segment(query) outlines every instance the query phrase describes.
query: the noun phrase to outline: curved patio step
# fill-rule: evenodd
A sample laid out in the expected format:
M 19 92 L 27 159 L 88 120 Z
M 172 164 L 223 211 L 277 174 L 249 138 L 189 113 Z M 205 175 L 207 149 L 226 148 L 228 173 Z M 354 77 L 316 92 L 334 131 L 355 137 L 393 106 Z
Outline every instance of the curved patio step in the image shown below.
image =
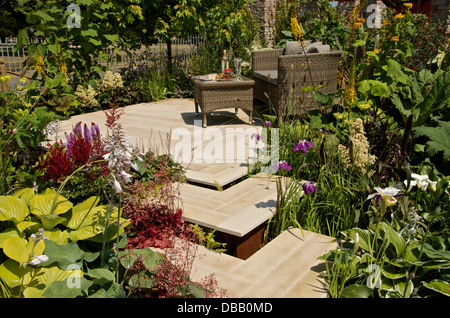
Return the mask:
M 325 268 L 325 263 L 316 259 L 337 246 L 333 238 L 308 231 L 302 231 L 297 228 L 291 228 L 282 233 L 246 260 L 238 259 L 226 254 L 220 254 L 201 247 L 199 254 L 203 256 L 194 262 L 191 279 L 198 282 L 207 275 L 214 274 L 218 282 L 219 287 L 226 289 L 229 297 L 236 298 L 325 298 L 327 294 L 325 286 L 320 274 Z

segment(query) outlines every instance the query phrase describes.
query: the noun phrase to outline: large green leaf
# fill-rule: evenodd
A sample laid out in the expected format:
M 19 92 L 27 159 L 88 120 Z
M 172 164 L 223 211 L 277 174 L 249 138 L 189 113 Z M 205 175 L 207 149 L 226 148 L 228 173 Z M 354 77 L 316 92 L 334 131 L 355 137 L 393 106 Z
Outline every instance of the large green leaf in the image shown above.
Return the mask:
M 48 215 L 53 213 L 59 215 L 65 213 L 72 208 L 73 204 L 63 196 L 61 195 L 51 193 L 46 195 L 45 193 L 40 195 L 36 195 L 31 199 L 30 203 L 31 213 L 39 217 L 42 215 Z
M 125 298 L 126 296 L 124 289 L 121 285 L 114 282 L 106 289 L 104 289 L 106 286 L 105 287 L 100 289 L 96 292 L 88 297 L 89 298 Z
M 393 59 L 389 59 L 387 62 L 388 68 L 386 75 L 390 77 L 395 81 L 396 81 L 400 82 L 404 84 L 408 84 L 409 76 L 402 71 L 402 67 L 400 63 Z
M 409 298 L 411 295 L 414 289 L 414 285 L 412 281 L 409 279 L 407 279 L 405 283 L 405 280 L 394 280 L 394 287 L 395 291 L 399 293 L 402 297 L 407 298 Z
M 427 152 L 431 157 L 437 153 L 442 151 L 443 153 L 444 160 L 450 160 L 450 122 L 441 121 L 437 127 L 427 127 L 423 126 L 414 128 L 414 132 L 415 136 L 427 136 L 429 139 L 426 144 L 427 146 Z
M 39 265 L 46 266 L 55 263 L 63 270 L 67 270 L 68 267 L 74 265 L 82 266 L 82 260 L 84 256 L 84 251 L 80 249 L 77 243 L 73 242 L 64 245 L 60 245 L 53 242 L 48 239 L 45 244 L 45 255 L 49 257 L 48 261 L 44 262 Z
M 22 232 L 28 229 L 33 228 L 35 233 L 37 231 L 39 227 L 42 227 L 40 223 L 33 221 L 25 221 L 18 223 L 16 226 L 19 231 Z
M 60 245 L 64 245 L 68 243 L 69 236 L 69 232 L 67 230 L 63 230 L 63 231 L 57 228 L 49 230 L 44 230 L 44 237 L 45 235 L 48 239 L 48 240 Z
M 45 230 L 51 230 L 57 225 L 62 223 L 66 221 L 66 218 L 58 216 L 59 215 L 53 214 L 47 214 L 49 215 L 42 214 L 44 215 L 40 215 L 40 219 Z
M 423 285 L 428 288 L 439 293 L 443 294 L 447 296 L 450 296 L 450 283 L 445 281 L 439 280 L 438 281 L 437 279 L 430 282 L 423 282 Z
M 76 269 L 68 271 L 62 270 L 56 266 L 51 267 L 40 267 L 26 273 L 24 279 L 24 283 L 26 287 L 24 291 L 24 296 L 27 298 L 41 298 L 47 287 L 49 287 L 53 282 L 58 281 L 63 281 L 68 287 L 72 287 L 72 285 L 76 285 L 76 280 L 80 280 L 83 276 L 83 271 Z
M 423 252 L 430 258 L 434 260 L 443 260 L 450 261 L 450 251 L 446 250 L 437 250 L 433 248 L 430 244 L 426 243 L 425 243 L 423 247 Z
M 16 224 L 22 222 L 25 218 L 25 217 L 29 215 L 29 210 L 24 200 L 17 197 L 11 196 L 0 196 L 0 221 L 12 221 Z
M 380 229 L 384 231 L 385 232 L 385 236 L 389 243 L 393 245 L 394 246 L 398 256 L 403 257 L 405 253 L 406 249 L 406 243 L 402 236 L 397 232 L 390 226 L 384 222 L 380 224 Z
M 120 261 L 122 266 L 126 268 L 131 268 L 137 259 L 142 260 L 148 271 L 154 271 L 159 263 L 164 257 L 161 253 L 153 251 L 149 249 L 135 249 L 131 250 L 125 249 L 127 250 L 120 251 L 119 254 Z
M 113 282 L 115 279 L 115 274 L 109 270 L 108 269 L 100 268 L 96 268 L 94 269 L 89 269 L 87 273 L 85 275 L 93 279 L 93 284 L 97 284 L 102 286 L 109 283 Z
M 10 228 L 0 233 L 0 248 L 3 248 L 3 244 L 6 239 L 13 237 L 21 237 L 20 233 L 15 229 L 11 228 Z
M 367 286 L 363 285 L 354 284 L 349 286 L 348 286 L 342 290 L 341 295 L 346 298 L 368 298 L 372 296 L 373 290 Z
M 5 255 L 14 260 L 22 264 L 28 263 L 30 259 L 30 255 L 38 256 L 42 254 L 45 248 L 45 244 L 43 240 L 38 241 L 36 245 L 31 238 L 27 241 L 28 240 L 18 237 L 10 237 L 3 242 L 3 251 Z
M 60 281 L 60 280 L 52 282 L 45 290 L 42 294 L 43 297 L 48 298 L 72 298 L 81 297 L 87 295 L 89 287 L 93 285 L 92 281 L 88 280 L 84 277 L 80 277 L 79 280 L 79 286 L 71 286 L 69 287 L 66 281 Z
M 24 188 L 14 192 L 13 196 L 23 199 L 26 203 L 28 205 L 31 199 L 34 197 L 35 193 L 33 189 L 31 188 Z
M 75 206 L 72 211 L 72 215 L 67 223 L 67 227 L 76 230 L 84 227 L 90 225 L 106 223 L 106 206 L 102 205 L 100 206 L 96 206 L 98 202 L 98 197 L 92 197 Z M 118 209 L 116 209 L 112 212 L 114 212 Z
M 6 284 L 9 288 L 13 288 L 19 286 L 21 283 L 21 276 L 23 273 L 23 266 L 19 263 L 11 259 L 7 259 L 7 260 L 3 262 L 0 266 L 0 277 L 2 281 L 6 283 Z
M 148 271 L 142 271 L 138 273 L 137 273 L 130 277 L 128 281 L 128 285 L 133 288 L 145 288 L 149 289 L 152 288 L 154 280 L 152 274 Z
M 357 228 L 353 228 L 348 231 L 348 234 L 350 238 L 354 241 L 358 241 L 359 246 L 363 249 L 367 251 L 370 251 L 370 241 L 371 237 L 368 230 L 365 230 Z

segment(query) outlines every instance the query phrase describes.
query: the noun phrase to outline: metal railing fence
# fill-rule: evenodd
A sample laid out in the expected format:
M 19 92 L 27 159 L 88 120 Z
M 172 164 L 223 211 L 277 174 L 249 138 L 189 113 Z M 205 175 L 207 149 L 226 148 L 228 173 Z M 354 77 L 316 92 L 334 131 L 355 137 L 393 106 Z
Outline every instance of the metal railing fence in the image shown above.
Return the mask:
M 124 51 L 111 47 L 106 48 L 105 51 L 108 55 L 108 60 L 100 58 L 100 63 L 107 66 L 110 71 L 117 72 L 120 68 L 127 67 L 132 63 L 137 64 L 141 62 L 149 61 L 162 63 L 167 57 L 167 44 L 159 38 L 156 43 L 148 46 L 143 46 L 138 49 L 131 50 L 131 57 Z M 22 73 L 24 62 L 28 59 L 27 46 L 18 51 L 14 52 L 14 48 L 16 44 L 16 38 L 5 38 L 4 40 L 0 39 L 0 58 L 3 59 L 7 73 L 6 75 L 10 76 L 9 85 L 9 90 L 17 90 L 17 85 L 24 86 L 28 83 L 19 83 L 20 78 L 18 74 Z M 191 36 L 184 38 L 176 38 L 172 39 L 172 54 L 174 60 L 185 61 L 192 56 L 197 54 L 198 48 L 204 44 L 204 39 L 199 36 Z M 25 76 L 30 78 L 34 72 L 34 69 L 26 71 Z

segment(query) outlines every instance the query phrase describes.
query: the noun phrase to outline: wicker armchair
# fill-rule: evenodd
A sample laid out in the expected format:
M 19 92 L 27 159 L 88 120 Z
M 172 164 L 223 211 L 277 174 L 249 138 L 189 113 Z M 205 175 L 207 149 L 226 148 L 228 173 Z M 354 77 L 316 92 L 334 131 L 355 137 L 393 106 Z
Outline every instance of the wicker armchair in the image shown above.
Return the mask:
M 338 66 L 342 53 L 341 51 L 332 51 L 324 53 L 304 53 L 288 55 L 283 54 L 284 48 L 252 51 L 252 77 L 255 81 L 254 91 L 253 89 L 254 98 L 260 100 L 274 108 L 279 121 L 281 121 L 284 115 L 294 114 L 298 114 L 303 107 L 304 111 L 320 107 L 318 103 L 312 96 L 312 91 L 302 91 L 302 87 L 307 86 L 325 85 L 319 91 L 326 94 L 336 92 L 337 88 L 337 82 Z

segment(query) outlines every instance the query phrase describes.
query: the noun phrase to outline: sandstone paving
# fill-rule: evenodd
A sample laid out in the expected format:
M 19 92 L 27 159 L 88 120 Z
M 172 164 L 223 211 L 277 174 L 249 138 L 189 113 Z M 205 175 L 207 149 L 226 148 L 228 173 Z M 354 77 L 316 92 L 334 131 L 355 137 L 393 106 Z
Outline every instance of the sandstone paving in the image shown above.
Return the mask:
M 245 146 L 249 144 L 248 134 L 254 131 L 254 127 L 261 127 L 261 121 L 254 115 L 255 125 L 248 125 L 248 114 L 240 109 L 235 116 L 233 108 L 229 111 L 217 111 L 208 117 L 208 128 L 199 128 L 195 123 L 201 124 L 201 119 L 195 115 L 193 99 L 168 99 L 159 102 L 138 104 L 125 107 L 120 123 L 131 142 L 145 151 L 151 150 L 158 154 L 166 153 L 174 155 L 174 144 L 190 151 L 190 161 L 180 163 L 185 167 L 187 183 L 180 184 L 180 192 L 185 220 L 240 237 L 267 221 L 276 211 L 276 177 L 268 175 L 259 175 L 247 178 L 249 167 L 247 162 L 241 160 L 242 154 L 232 152 L 227 154 L 231 162 L 207 163 L 203 160 L 195 161 L 195 151 L 209 149 L 215 145 L 213 138 L 204 140 L 204 136 L 213 135 L 219 140 L 230 129 L 246 137 Z M 229 296 L 238 298 L 255 297 L 327 297 L 319 272 L 324 269 L 324 264 L 316 259 L 328 250 L 336 246 L 329 237 L 297 229 L 289 229 L 267 244 L 246 260 L 208 250 L 200 245 L 192 271 L 192 280 L 199 281 L 206 275 L 214 273 L 221 288 L 226 288 Z M 80 121 L 89 125 L 92 121 L 99 126 L 102 136 L 107 134 L 106 117 L 103 111 L 74 116 L 61 122 L 56 140 L 65 141 L 64 132 L 70 133 L 74 125 Z M 183 134 L 190 138 L 172 138 Z M 224 144 L 224 152 L 230 149 Z

